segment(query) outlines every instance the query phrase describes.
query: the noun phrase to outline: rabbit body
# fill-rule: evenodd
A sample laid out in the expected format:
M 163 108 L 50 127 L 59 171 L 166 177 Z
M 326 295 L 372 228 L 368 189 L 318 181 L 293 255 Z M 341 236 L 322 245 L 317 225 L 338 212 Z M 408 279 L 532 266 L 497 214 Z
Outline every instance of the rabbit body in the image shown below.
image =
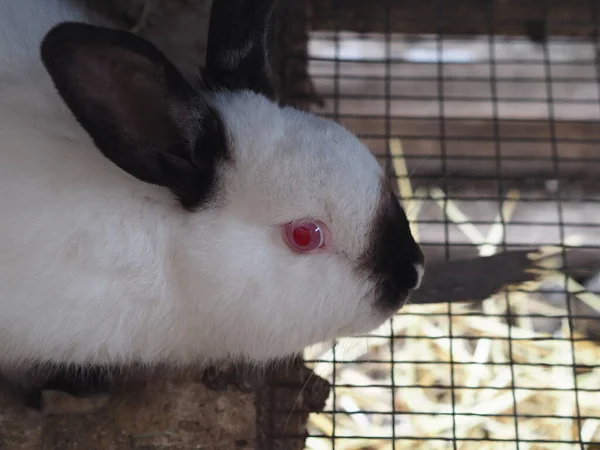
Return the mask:
M 65 0 L 3 0 L 0 9 L 0 203 L 0 367 L 26 367 L 37 363 L 96 365 L 167 363 L 177 365 L 234 359 L 262 362 L 301 351 L 307 345 L 341 336 L 365 332 L 381 324 L 404 299 L 399 290 L 397 302 L 389 308 L 377 304 L 382 271 L 368 268 L 374 240 L 381 238 L 380 224 L 390 207 L 399 218 L 398 238 L 406 254 L 394 256 L 410 280 L 405 289 L 416 287 L 422 274 L 422 255 L 412 239 L 404 216 L 392 205 L 379 164 L 357 138 L 337 124 L 291 108 L 284 108 L 251 89 L 205 91 L 185 104 L 185 109 L 169 111 L 187 141 L 194 142 L 198 119 L 211 107 L 222 121 L 228 155 L 215 162 L 211 193 L 189 209 L 165 186 L 141 180 L 105 157 L 58 91 L 40 57 L 40 45 L 49 30 L 62 21 L 101 23 L 75 4 Z M 300 255 L 290 250 L 281 239 L 280 224 L 306 217 L 327 221 L 335 240 L 329 250 Z M 118 97 L 111 118 L 123 116 L 132 123 L 137 119 L 120 110 Z M 112 102 L 113 88 L 95 96 Z M 103 74 L 101 66 L 88 73 Z

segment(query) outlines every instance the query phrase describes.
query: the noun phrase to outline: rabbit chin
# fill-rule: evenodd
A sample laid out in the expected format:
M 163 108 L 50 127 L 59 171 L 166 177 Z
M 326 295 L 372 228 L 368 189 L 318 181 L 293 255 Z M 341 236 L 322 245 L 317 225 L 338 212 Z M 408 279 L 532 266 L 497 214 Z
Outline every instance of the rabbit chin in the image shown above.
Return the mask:
M 385 315 L 377 313 L 365 320 L 339 328 L 336 338 L 356 337 L 360 337 L 365 335 L 369 335 L 385 324 L 385 322 L 391 318 L 389 315 Z

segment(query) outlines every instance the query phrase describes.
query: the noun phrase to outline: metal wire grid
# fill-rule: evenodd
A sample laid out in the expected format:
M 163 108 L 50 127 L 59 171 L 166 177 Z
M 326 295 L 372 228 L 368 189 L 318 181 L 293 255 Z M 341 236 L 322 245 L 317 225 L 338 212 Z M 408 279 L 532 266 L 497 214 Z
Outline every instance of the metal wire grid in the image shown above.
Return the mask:
M 482 243 L 471 242 L 448 215 L 451 200 L 469 216 L 469 224 L 483 231 L 494 225 L 497 214 L 504 233 L 495 245 L 499 251 L 548 245 L 567 247 L 573 244 L 596 253 L 600 247 L 600 154 L 596 148 L 600 142 L 600 68 L 595 40 L 553 38 L 541 44 L 522 38 L 501 38 L 491 34 L 465 40 L 444 36 L 405 36 L 391 34 L 392 9 L 390 0 L 384 34 L 359 34 L 343 32 L 341 23 L 333 33 L 312 32 L 308 65 L 310 75 L 326 105 L 314 111 L 340 122 L 358 134 L 384 164 L 390 165 L 390 139 L 399 138 L 414 188 L 429 189 L 429 194 L 416 199 L 422 204 L 417 222 L 422 245 L 430 263 L 481 254 Z M 379 335 L 386 339 L 392 356 L 399 342 L 439 339 L 448 342 L 449 360 L 400 359 L 395 357 L 385 360 L 344 360 L 344 351 L 334 347 L 329 360 L 307 361 L 318 366 L 329 365 L 330 380 L 335 385 L 327 415 L 332 426 L 328 433 L 309 432 L 313 448 L 375 448 L 398 449 L 427 444 L 424 448 L 477 448 L 484 444 L 500 449 L 600 449 L 598 432 L 583 437 L 584 425 L 600 419 L 600 415 L 583 414 L 580 405 L 582 396 L 596 395 L 600 389 L 600 364 L 576 361 L 575 344 L 589 338 L 574 335 L 574 318 L 599 321 L 598 316 L 574 315 L 570 301 L 565 301 L 567 312 L 568 328 L 567 336 L 550 338 L 557 345 L 564 345 L 564 359 L 552 362 L 531 360 L 515 362 L 513 347 L 518 341 L 535 341 L 548 338 L 514 336 L 510 326 L 505 336 L 486 336 L 488 340 L 505 342 L 508 348 L 506 361 L 485 361 L 484 365 L 510 368 L 510 383 L 505 387 L 466 386 L 455 382 L 456 372 L 476 364 L 454 359 L 454 346 L 482 339 L 455 333 L 453 323 L 464 314 L 449 305 L 444 312 L 429 315 L 443 319 L 446 328 L 437 336 L 423 334 Z M 452 405 L 450 426 L 435 436 L 406 435 L 397 417 L 416 415 L 436 417 L 443 413 L 399 409 L 397 398 L 413 389 L 432 389 Z M 455 411 L 456 397 L 466 391 L 505 390 L 512 394 L 512 404 L 499 413 Z M 539 392 L 559 391 L 572 397 L 573 413 L 560 415 L 539 411 L 520 411 L 517 396 L 522 391 Z M 340 401 L 339 389 L 390 389 L 390 400 L 388 409 L 349 408 Z M 380 436 L 340 433 L 339 416 L 392 416 L 387 435 Z M 390 369 L 389 384 L 356 385 L 339 380 L 339 370 L 346 365 L 387 365 Z M 461 423 L 473 416 L 509 419 L 513 431 L 511 439 L 496 439 L 493 434 L 470 437 L 461 431 Z M 526 385 L 519 380 L 519 368 L 530 366 L 564 368 L 571 374 L 572 386 L 567 389 L 543 382 Z M 448 382 L 397 384 L 395 367 L 409 365 L 421 368 L 434 365 L 448 372 Z M 561 427 L 567 420 L 574 432 L 559 439 L 523 436 L 524 424 L 534 419 Z M 505 216 L 503 206 L 514 188 L 521 192 L 517 209 L 510 219 Z M 577 386 L 580 371 L 596 371 L 598 384 L 586 387 Z M 498 314 L 498 320 L 515 319 L 506 293 L 506 313 Z M 431 187 L 440 188 L 445 197 L 431 197 Z M 591 17 L 598 17 L 593 0 L 588 5 Z M 528 314 L 530 319 L 543 320 L 545 314 Z M 417 313 L 403 312 L 402 317 L 419 317 Z M 490 14 L 490 30 L 495 20 Z

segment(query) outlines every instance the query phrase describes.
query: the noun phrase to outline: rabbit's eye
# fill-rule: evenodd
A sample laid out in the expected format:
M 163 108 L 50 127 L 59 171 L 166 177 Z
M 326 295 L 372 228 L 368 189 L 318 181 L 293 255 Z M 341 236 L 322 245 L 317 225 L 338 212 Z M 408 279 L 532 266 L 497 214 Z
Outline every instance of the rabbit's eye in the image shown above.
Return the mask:
M 287 245 L 291 247 L 294 250 L 300 252 L 311 252 L 325 246 L 327 230 L 325 225 L 319 221 L 304 221 L 304 222 L 284 224 L 284 239 Z

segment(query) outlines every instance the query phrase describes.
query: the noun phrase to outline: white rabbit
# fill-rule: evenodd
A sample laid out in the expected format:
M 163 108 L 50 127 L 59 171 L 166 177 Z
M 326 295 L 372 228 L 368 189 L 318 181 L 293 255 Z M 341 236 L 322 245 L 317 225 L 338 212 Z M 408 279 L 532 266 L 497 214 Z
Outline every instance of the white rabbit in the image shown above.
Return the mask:
M 0 325 L 0 370 L 17 372 L 39 364 L 89 366 L 166 363 L 176 366 L 234 359 L 261 363 L 301 351 L 308 344 L 372 330 L 397 311 L 422 278 L 424 258 L 410 231 L 405 214 L 386 183 L 380 164 L 356 137 L 335 123 L 273 102 L 268 62 L 270 16 L 274 1 L 216 1 L 211 16 L 206 66 L 201 74 L 205 89 L 192 88 L 169 61 L 151 44 L 127 32 L 78 22 L 99 23 L 68 0 L 1 0 L 0 5 Z

